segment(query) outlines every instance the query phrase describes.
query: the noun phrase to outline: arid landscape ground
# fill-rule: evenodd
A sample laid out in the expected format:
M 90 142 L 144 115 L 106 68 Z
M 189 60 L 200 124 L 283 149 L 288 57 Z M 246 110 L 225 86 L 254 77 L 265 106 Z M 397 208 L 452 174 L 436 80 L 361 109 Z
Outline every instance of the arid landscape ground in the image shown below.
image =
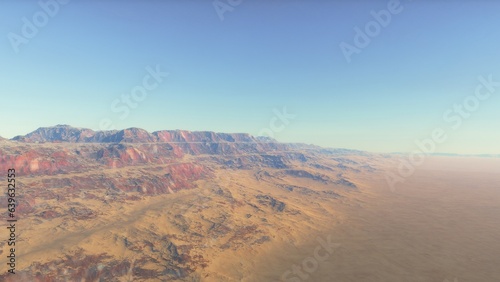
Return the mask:
M 391 190 L 386 181 L 386 172 L 395 170 L 400 156 L 339 149 L 327 149 L 305 144 L 284 144 L 243 134 L 218 134 L 210 132 L 164 131 L 149 133 L 137 128 L 113 132 L 96 132 L 64 126 L 42 128 L 26 136 L 0 141 L 0 169 L 16 168 L 18 212 L 16 251 L 16 276 L 5 274 L 8 248 L 5 239 L 0 243 L 2 272 L 1 281 L 328 281 L 405 281 L 414 282 L 475 281 L 494 282 L 500 280 L 500 159 L 452 156 L 430 156 L 411 176 Z M 1 237 L 8 238 L 8 230 L 2 227 Z M 5 194 L 1 201 L 6 208 Z

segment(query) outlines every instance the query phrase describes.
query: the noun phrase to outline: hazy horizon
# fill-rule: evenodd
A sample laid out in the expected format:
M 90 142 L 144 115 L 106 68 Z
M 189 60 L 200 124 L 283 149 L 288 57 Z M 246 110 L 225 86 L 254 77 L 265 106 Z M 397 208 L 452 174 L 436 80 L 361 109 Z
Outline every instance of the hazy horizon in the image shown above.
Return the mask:
M 325 147 L 337 147 L 379 152 L 410 152 L 416 149 L 415 141 L 428 138 L 436 128 L 444 129 L 447 138 L 435 151 L 465 154 L 499 154 L 500 134 L 497 129 L 500 121 L 498 89 L 500 58 L 495 55 L 500 46 L 499 18 L 496 13 L 500 3 L 491 1 L 432 2 L 426 1 L 395 1 L 393 14 L 387 20 L 383 15 L 391 1 L 356 2 L 320 1 L 313 3 L 302 1 L 245 1 L 220 15 L 211 2 L 126 2 L 115 5 L 115 1 L 97 2 L 67 2 L 47 22 L 26 38 L 25 18 L 30 22 L 37 11 L 43 10 L 36 1 L 4 1 L 0 13 L 0 33 L 5 35 L 0 43 L 0 57 L 3 67 L 0 71 L 0 91 L 12 106 L 2 108 L 0 119 L 16 121 L 3 125 L 0 136 L 9 138 L 32 131 L 34 120 L 43 127 L 62 123 L 98 130 L 104 125 L 119 128 L 140 127 L 149 131 L 176 128 L 194 131 L 245 132 L 255 135 L 266 131 L 279 141 L 310 143 Z M 469 99 L 482 84 L 482 95 L 493 89 L 487 98 L 475 101 Z M 378 32 L 367 38 L 366 29 L 381 17 Z M 285 123 L 278 120 L 274 129 L 269 125 L 280 115 L 289 115 Z M 133 92 L 141 98 L 129 100 Z M 146 81 L 146 93 L 139 92 Z
M 313 143 L 299 142 L 287 142 L 276 139 L 277 142 L 284 143 L 303 143 L 312 145 L 316 145 L 322 147 L 330 149 L 340 149 L 357 150 L 364 151 L 372 153 L 391 154 L 408 154 L 412 152 L 410 151 L 405 152 L 401 151 L 395 151 L 385 152 L 373 151 L 361 150 L 356 148 L 340 147 L 333 147 L 321 146 Z M 468 156 L 474 156 L 479 157 L 484 156 L 486 157 L 493 156 L 495 157 L 500 156 L 499 154 L 480 153 L 474 154 L 475 153 L 468 154 L 464 154 L 448 152 L 439 152 L 434 152 L 429 155 L 445 155 Z M 40 128 L 47 128 L 59 126 L 69 126 L 74 128 L 89 129 L 84 127 L 68 125 L 69 124 L 57 124 L 59 125 L 47 126 L 40 126 L 33 130 L 29 132 L 22 134 L 18 134 L 14 136 L 10 137 L 2 136 L 0 133 L 0 137 L 6 138 L 10 140 L 16 137 L 20 136 L 24 136 Z M 158 129 L 154 130 L 147 130 L 150 134 L 156 131 L 169 130 L 181 130 L 192 131 L 194 132 L 199 131 L 203 132 L 204 131 L 220 133 L 249 133 L 247 132 L 221 132 L 210 130 L 197 130 L 175 129 Z M 118 131 L 133 128 L 140 128 L 138 127 L 130 127 L 124 128 L 114 129 Z M 100 131 L 100 129 L 95 129 L 97 130 L 91 129 L 95 131 Z M 253 135 L 257 137 L 258 135 Z M 262 136 L 266 136 L 264 135 L 259 135 Z

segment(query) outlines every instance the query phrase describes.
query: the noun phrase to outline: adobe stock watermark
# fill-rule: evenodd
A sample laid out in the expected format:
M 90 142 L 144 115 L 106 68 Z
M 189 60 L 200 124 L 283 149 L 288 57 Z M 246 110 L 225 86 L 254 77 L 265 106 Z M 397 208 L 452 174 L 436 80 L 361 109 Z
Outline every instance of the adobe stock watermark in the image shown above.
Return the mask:
M 154 69 L 149 65 L 145 69 L 147 73 L 142 80 L 142 84 L 132 88 L 129 93 L 122 94 L 122 95 L 111 102 L 111 111 L 116 114 L 119 114 L 119 119 L 123 120 L 127 118 L 132 110 L 137 108 L 141 102 L 142 102 L 148 97 L 149 93 L 158 88 L 159 86 L 169 74 L 160 70 L 160 65 L 156 65 Z M 115 129 L 113 121 L 111 118 L 103 118 L 99 123 L 100 130 L 111 130 Z
M 59 13 L 61 6 L 65 5 L 71 1 L 69 0 L 42 0 L 38 2 L 40 9 L 32 15 L 31 20 L 23 16 L 21 20 L 23 24 L 21 28 L 21 32 L 18 34 L 13 32 L 9 32 L 7 36 L 14 51 L 17 55 L 20 51 L 20 46 L 24 44 L 28 44 L 39 32 L 40 29 L 46 26 L 49 22 L 50 18 L 54 17 Z
M 358 54 L 371 43 L 372 39 L 376 37 L 381 33 L 382 29 L 387 27 L 391 22 L 393 16 L 398 14 L 402 12 L 404 8 L 399 0 L 390 0 L 387 4 L 386 10 L 385 8 L 377 12 L 373 10 L 369 13 L 372 15 L 373 19 L 365 24 L 363 30 L 355 25 L 354 30 L 355 34 L 353 40 L 353 44 L 350 44 L 343 41 L 339 45 L 340 48 L 347 62 L 350 63 L 351 61 L 351 56 L 354 54 Z
M 232 12 L 235 8 L 243 3 L 243 0 L 213 0 L 212 4 L 220 20 L 220 21 L 224 21 L 224 14 L 227 12 Z
M 288 282 L 299 282 L 307 280 L 310 278 L 310 274 L 314 273 L 319 268 L 320 264 L 328 259 L 342 244 L 332 242 L 330 234 L 325 241 L 321 236 L 316 238 L 319 244 L 315 248 L 311 255 L 303 259 L 299 265 L 295 264 L 291 266 L 291 269 L 285 271 L 281 276 L 281 281 Z
M 437 127 L 431 132 L 429 136 L 421 140 L 415 140 L 415 144 L 418 149 L 410 153 L 406 159 L 400 159 L 396 174 L 393 172 L 387 172 L 385 176 L 388 185 L 393 193 L 397 183 L 403 183 L 408 177 L 413 175 L 417 167 L 423 164 L 427 156 L 436 152 L 437 146 L 445 142 L 448 138 L 448 132 L 458 130 L 462 125 L 465 120 L 470 118 L 474 112 L 478 110 L 482 102 L 488 99 L 496 92 L 496 88 L 500 88 L 500 82 L 494 81 L 491 74 L 486 78 L 480 75 L 478 78 L 479 82 L 475 89 L 474 93 L 464 98 L 462 102 L 454 105 L 443 113 L 442 117 L 445 123 L 449 125 L 450 129 L 446 130 L 441 127 Z
M 266 136 L 272 138 L 274 138 L 274 134 L 282 131 L 290 124 L 290 120 L 296 119 L 296 115 L 288 113 L 287 110 L 286 106 L 284 106 L 281 112 L 277 109 L 273 109 L 274 116 L 271 119 L 267 128 L 262 128 L 259 133 L 258 136 Z

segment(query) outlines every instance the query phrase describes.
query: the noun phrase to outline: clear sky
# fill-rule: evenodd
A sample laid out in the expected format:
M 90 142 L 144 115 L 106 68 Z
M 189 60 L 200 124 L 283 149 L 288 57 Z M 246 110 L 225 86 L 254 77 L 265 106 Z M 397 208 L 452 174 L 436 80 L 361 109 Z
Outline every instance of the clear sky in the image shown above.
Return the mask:
M 0 136 L 9 137 L 30 132 L 39 127 L 65 124 L 97 130 L 111 125 L 116 129 L 140 127 L 150 131 L 168 129 L 204 130 L 224 132 L 271 133 L 278 141 L 303 142 L 329 147 L 340 147 L 380 152 L 415 151 L 415 141 L 429 137 L 436 128 L 441 128 L 447 135 L 446 141 L 438 145 L 436 152 L 463 153 L 500 153 L 500 85 L 493 83 L 480 89 L 481 101 L 474 94 L 482 76 L 500 82 L 500 1 L 405 1 L 339 1 L 283 0 L 269 1 L 247 0 L 220 0 L 216 9 L 212 1 L 70 1 L 65 4 L 44 0 L 39 3 L 53 3 L 44 9 L 37 1 L 1 0 L 0 5 Z M 147 66 L 169 74 L 158 83 L 148 75 Z M 276 116 L 285 106 L 290 118 L 284 123 Z M 460 116 L 453 107 L 464 103 L 464 98 L 469 104 Z M 357 48 L 347 59 L 341 45 Z M 383 10 L 379 15 L 391 14 L 374 24 L 374 13 Z M 131 92 L 139 99 L 126 102 L 120 100 L 123 95 L 131 97 Z M 366 34 L 366 27 L 372 35 L 359 35 L 356 26 Z M 367 36 L 370 43 L 362 42 L 362 36 Z M 488 89 L 495 91 L 485 99 Z

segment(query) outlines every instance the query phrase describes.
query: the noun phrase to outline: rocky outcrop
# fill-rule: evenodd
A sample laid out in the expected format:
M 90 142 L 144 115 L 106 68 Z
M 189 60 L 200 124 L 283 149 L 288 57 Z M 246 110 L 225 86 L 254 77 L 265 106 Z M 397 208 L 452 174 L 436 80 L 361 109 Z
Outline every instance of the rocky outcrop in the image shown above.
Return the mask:
M 68 125 L 57 125 L 53 127 L 42 127 L 24 136 L 17 136 L 12 139 L 17 141 L 33 143 L 42 142 L 82 142 L 80 141 L 91 137 L 95 134 L 94 130 L 86 129 L 75 128 Z
M 287 205 L 283 202 L 278 200 L 271 196 L 267 195 L 257 195 L 256 197 L 258 200 L 259 204 L 272 208 L 275 211 L 279 212 L 283 212 L 286 206 Z
M 267 167 L 279 169 L 287 168 L 287 162 L 282 155 L 253 155 L 249 156 L 242 156 L 234 158 L 224 159 L 218 160 L 227 167 L 237 169 L 249 169 L 257 167 Z
M 340 179 L 335 181 L 335 184 L 341 185 L 349 188 L 357 188 L 357 186 L 352 182 L 344 178 L 342 178 Z
M 331 180 L 330 179 L 328 176 L 319 174 L 315 174 L 304 170 L 286 170 L 284 173 L 288 175 L 300 178 L 306 178 L 317 181 L 324 182 L 322 183 L 326 183 Z

